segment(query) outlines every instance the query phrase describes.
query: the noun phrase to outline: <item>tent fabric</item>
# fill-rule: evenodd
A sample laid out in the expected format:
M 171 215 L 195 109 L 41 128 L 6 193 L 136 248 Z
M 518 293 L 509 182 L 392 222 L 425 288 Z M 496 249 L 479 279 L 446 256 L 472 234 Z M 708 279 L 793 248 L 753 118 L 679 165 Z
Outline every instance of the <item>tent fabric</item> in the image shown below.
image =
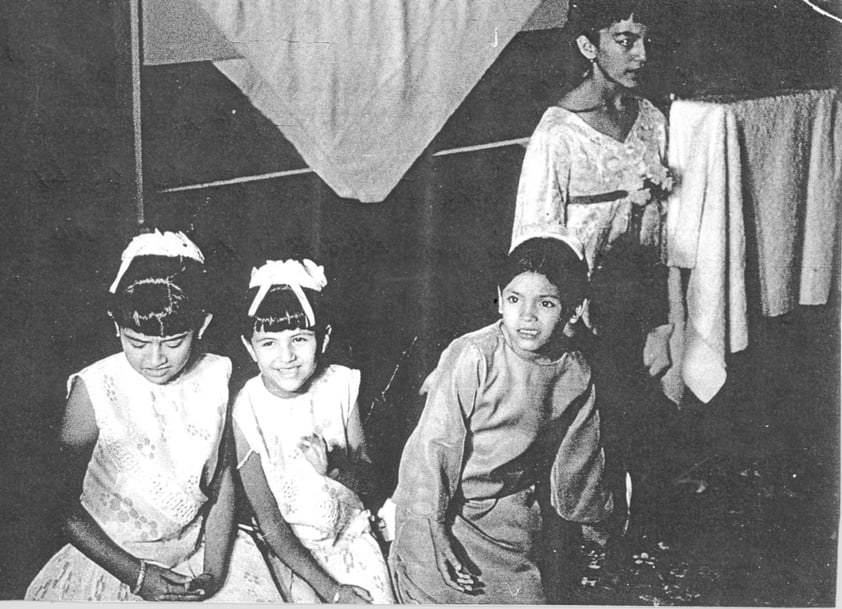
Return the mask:
M 319 0 L 295 3 L 272 0 L 196 0 L 242 57 L 214 62 L 282 132 L 309 165 L 339 196 L 367 202 L 383 201 L 510 40 L 526 23 L 541 0 L 481 0 L 409 2 L 405 0 L 357 0 L 350 2 Z

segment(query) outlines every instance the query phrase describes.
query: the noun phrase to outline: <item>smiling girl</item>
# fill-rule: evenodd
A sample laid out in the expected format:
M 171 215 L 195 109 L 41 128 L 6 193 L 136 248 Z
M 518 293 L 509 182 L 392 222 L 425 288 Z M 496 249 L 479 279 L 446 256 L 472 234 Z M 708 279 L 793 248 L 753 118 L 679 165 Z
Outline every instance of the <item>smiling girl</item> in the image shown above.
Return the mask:
M 319 300 L 326 281 L 322 267 L 309 260 L 270 261 L 252 273 L 243 342 L 261 373 L 246 383 L 236 400 L 233 414 L 239 473 L 264 540 L 280 563 L 272 562 L 287 599 L 293 602 L 394 603 L 390 581 L 384 558 L 370 528 L 369 515 L 360 498 L 370 486 L 364 437 L 357 402 L 360 380 L 359 371 L 336 365 L 326 365 L 321 361 L 331 333 Z
M 32 582 L 25 597 L 29 600 L 82 601 L 163 600 L 276 601 L 282 600 L 261 555 L 251 538 L 234 533 L 234 493 L 230 436 L 226 431 L 230 359 L 200 351 L 197 346 L 211 319 L 203 295 L 203 255 L 183 233 L 157 232 L 136 236 L 123 253 L 121 267 L 111 287 L 109 312 L 123 351 L 94 363 L 69 378 L 67 405 L 61 431 L 62 454 L 68 486 L 63 525 L 70 542 L 55 555 Z
M 498 272 L 500 321 L 454 340 L 425 384 L 429 389 L 426 404 L 418 424 L 403 450 L 396 493 L 396 535 L 389 555 L 401 603 L 448 603 L 539 604 L 547 601 L 537 562 L 543 520 L 537 496 L 549 493 L 554 508 L 563 518 L 584 524 L 586 535 L 595 536 L 612 511 L 612 499 L 602 483 L 603 463 L 599 424 L 589 366 L 583 355 L 574 349 L 565 331 L 580 316 L 588 282 L 580 247 L 561 230 L 517 244 Z

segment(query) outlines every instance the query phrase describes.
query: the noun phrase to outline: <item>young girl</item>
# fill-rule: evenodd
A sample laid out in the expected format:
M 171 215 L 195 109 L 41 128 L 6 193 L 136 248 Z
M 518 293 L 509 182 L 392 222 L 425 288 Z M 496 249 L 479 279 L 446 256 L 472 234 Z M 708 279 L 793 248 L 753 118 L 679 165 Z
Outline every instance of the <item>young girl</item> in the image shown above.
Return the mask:
M 76 468 L 70 476 L 73 486 L 64 528 L 70 540 L 37 575 L 25 595 L 28 600 L 77 601 L 170 600 L 269 601 L 282 600 L 261 555 L 248 536 L 236 537 L 232 553 L 233 513 L 232 443 L 225 429 L 231 364 L 227 358 L 197 352 L 197 344 L 211 319 L 202 299 L 203 255 L 182 233 L 156 232 L 135 237 L 122 255 L 122 265 L 112 285 L 108 310 L 123 350 L 72 375 L 68 381 L 69 395 L 61 433 L 62 451 L 67 466 Z
M 599 526 L 613 511 L 612 497 L 603 484 L 603 456 L 590 369 L 581 352 L 572 350 L 564 329 L 581 315 L 587 284 L 587 272 L 580 245 L 575 251 L 563 231 L 525 240 L 512 251 L 498 273 L 500 322 L 457 338 L 444 352 L 435 371 L 427 380 L 428 395 L 425 409 L 403 452 L 394 502 L 397 506 L 396 535 L 389 556 L 401 602 L 428 603 L 544 603 L 546 599 L 536 561 L 542 519 L 535 486 L 548 484 L 552 505 L 563 518 L 586 524 L 588 538 L 604 540 L 605 531 Z
M 322 268 L 309 260 L 270 261 L 252 272 L 249 308 L 243 335 L 245 346 L 261 373 L 247 382 L 235 401 L 233 414 L 238 466 L 243 485 L 267 544 L 292 569 L 275 568 L 292 602 L 394 603 L 387 567 L 369 524 L 369 515 L 357 493 L 365 490 L 366 451 L 357 402 L 360 372 L 342 366 L 321 364 L 321 357 L 328 344 L 331 329 L 323 319 L 318 300 L 326 282 Z

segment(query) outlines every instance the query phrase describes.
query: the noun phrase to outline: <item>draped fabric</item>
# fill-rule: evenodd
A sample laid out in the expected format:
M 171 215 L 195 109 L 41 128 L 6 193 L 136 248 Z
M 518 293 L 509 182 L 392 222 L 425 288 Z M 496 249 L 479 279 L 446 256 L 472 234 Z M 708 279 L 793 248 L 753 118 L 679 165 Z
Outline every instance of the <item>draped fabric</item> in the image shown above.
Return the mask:
M 786 313 L 798 305 L 819 305 L 827 303 L 833 276 L 842 189 L 842 129 L 839 124 L 840 99 L 836 90 L 793 91 L 754 99 L 714 98 L 676 101 L 670 111 L 669 161 L 678 178 L 678 187 L 670 198 L 667 230 L 669 265 L 690 270 L 686 298 L 681 375 L 689 388 L 705 403 L 714 397 L 726 380 L 726 355 L 745 349 L 749 342 L 746 294 L 746 247 L 757 262 L 760 312 L 770 317 Z M 755 238 L 750 244 L 745 238 L 748 221 Z
M 360 0 L 349 2 L 322 0 L 295 3 L 276 0 L 196 0 L 242 57 L 215 63 L 283 133 L 310 166 L 340 196 L 367 202 L 383 201 L 510 40 L 524 25 L 541 0 L 510 0 L 495 2 L 481 0 L 409 2 L 405 0 Z

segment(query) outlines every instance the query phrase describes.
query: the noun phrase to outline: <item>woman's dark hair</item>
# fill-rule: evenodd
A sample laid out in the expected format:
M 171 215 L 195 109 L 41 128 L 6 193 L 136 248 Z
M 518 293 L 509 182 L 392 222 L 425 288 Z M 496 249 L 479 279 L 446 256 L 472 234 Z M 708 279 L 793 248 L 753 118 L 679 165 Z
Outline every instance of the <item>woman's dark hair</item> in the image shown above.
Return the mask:
M 649 25 L 658 15 L 657 9 L 653 5 L 652 0 L 580 0 L 571 3 L 570 18 L 567 27 L 574 39 L 580 35 L 586 35 L 594 44 L 598 44 L 598 34 L 600 30 L 608 28 L 613 24 L 624 20 L 633 15 L 636 22 Z
M 613 24 L 624 20 L 633 15 L 638 23 L 654 26 L 660 14 L 652 0 L 577 0 L 570 3 L 570 14 L 568 22 L 561 31 L 562 46 L 568 48 L 568 59 L 564 68 L 566 85 L 564 89 L 569 90 L 581 83 L 583 74 L 587 74 L 592 65 L 579 51 L 577 40 L 580 35 L 585 35 L 593 44 L 598 45 L 600 30 L 608 28 Z
M 588 295 L 588 270 L 587 263 L 579 257 L 569 245 L 560 239 L 539 237 L 526 240 L 515 248 L 507 257 L 498 271 L 497 280 L 498 287 L 502 290 L 517 276 L 526 272 L 532 272 L 544 275 L 548 281 L 558 288 L 562 304 L 569 308 L 574 308 L 581 304 Z
M 321 300 L 321 293 L 307 288 L 302 289 L 313 311 L 316 322 L 315 326 L 309 324 L 305 313 L 297 296 L 288 285 L 276 285 L 271 287 L 261 302 L 253 316 L 244 315 L 242 333 L 246 339 L 250 339 L 255 332 L 279 332 L 292 329 L 307 329 L 314 330 L 319 334 L 327 325 L 323 320 L 324 312 Z M 244 309 L 248 309 L 257 293 L 259 288 L 253 288 L 248 291 L 248 296 Z
M 109 295 L 108 314 L 120 327 L 130 329 L 145 335 L 163 337 L 199 329 L 207 313 L 204 265 L 193 258 L 149 255 L 135 257 L 120 281 L 114 294 Z

